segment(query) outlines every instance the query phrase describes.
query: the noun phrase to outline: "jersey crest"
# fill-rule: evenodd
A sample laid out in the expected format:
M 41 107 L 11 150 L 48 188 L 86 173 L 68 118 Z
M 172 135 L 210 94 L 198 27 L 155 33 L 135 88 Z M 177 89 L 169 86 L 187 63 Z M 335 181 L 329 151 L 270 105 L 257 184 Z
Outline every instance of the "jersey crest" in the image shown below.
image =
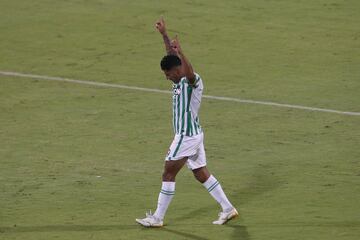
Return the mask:
M 173 95 L 180 95 L 181 94 L 181 90 L 180 85 L 174 85 L 173 90 Z

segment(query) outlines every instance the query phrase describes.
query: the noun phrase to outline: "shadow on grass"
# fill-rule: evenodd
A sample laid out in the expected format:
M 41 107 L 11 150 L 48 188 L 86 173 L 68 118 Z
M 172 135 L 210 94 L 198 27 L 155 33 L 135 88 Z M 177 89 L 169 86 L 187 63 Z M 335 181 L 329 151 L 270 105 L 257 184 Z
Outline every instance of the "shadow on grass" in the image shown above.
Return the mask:
M 243 204 L 248 203 L 255 199 L 259 197 L 263 197 L 263 194 L 271 191 L 278 188 L 284 184 L 285 184 L 285 181 L 282 181 L 272 172 L 271 167 L 265 164 L 259 164 L 256 168 L 252 175 L 248 179 L 247 183 L 243 183 L 235 192 L 228 193 L 230 194 L 230 199 L 232 199 L 236 206 L 240 206 Z
M 202 207 L 189 212 L 181 216 L 177 217 L 176 217 L 171 221 L 176 222 L 177 222 L 189 219 L 198 217 L 200 215 L 205 213 L 209 211 L 209 210 L 214 208 L 214 205 L 210 205 L 208 206 Z M 213 200 L 209 194 L 209 201 L 213 201 Z
M 250 239 L 250 236 L 247 230 L 247 226 L 237 225 L 232 225 L 227 224 L 225 227 L 233 229 L 233 233 L 232 234 L 231 239 L 248 240 Z M 181 216 L 177 217 L 173 219 L 174 222 L 181 221 L 198 217 L 200 215 L 207 212 L 211 209 L 214 208 L 214 205 L 210 205 L 208 206 L 202 207 L 189 212 Z M 169 232 L 179 235 L 186 238 L 187 239 L 204 240 L 208 240 L 208 238 L 195 235 L 191 233 L 178 231 L 179 230 L 174 230 L 166 228 L 162 230 Z M 210 224 L 193 224 L 191 225 L 197 228 L 198 227 L 205 227 L 212 223 L 208 223 Z M 220 231 L 223 226 L 218 226 Z M 180 223 L 175 225 L 185 225 Z M 210 196 L 209 194 L 209 199 L 212 200 Z
M 184 220 L 196 218 L 214 208 L 214 207 L 213 203 L 212 205 L 205 206 L 186 213 L 184 215 L 177 217 L 172 220 L 172 222 L 184 221 Z M 231 225 L 227 224 L 226 227 L 229 228 L 233 229 L 233 231 L 230 239 L 249 240 L 250 236 L 247 230 L 247 226 L 237 225 Z M 166 228 L 162 230 L 173 233 L 180 236 L 184 237 L 187 239 L 204 240 L 208 240 L 208 238 L 198 236 L 191 233 L 178 231 L 179 230 L 174 230 Z M 202 227 L 209 226 L 210 222 L 209 224 L 201 225 L 203 224 L 196 224 L 192 226 L 196 227 Z M 245 189 L 239 189 L 239 191 L 234 193 L 237 194 L 245 190 L 246 191 Z M 213 201 L 212 197 L 209 194 L 209 201 Z M 180 223 L 175 225 L 184 225 Z M 223 226 L 219 226 L 220 228 Z M 221 231 L 221 229 L 218 230 Z
M 46 225 L 44 226 L 28 226 L 0 227 L 0 233 L 20 233 L 43 232 L 65 232 L 69 231 L 89 232 L 99 231 L 116 230 L 126 230 L 137 229 L 150 230 L 150 229 L 141 227 L 137 225 Z M 196 235 L 192 233 L 171 229 L 164 227 L 156 230 L 167 232 L 183 237 L 187 239 L 198 240 L 208 240 L 210 239 L 205 237 Z M 226 227 L 234 228 L 234 231 L 232 239 L 238 239 L 249 240 L 249 234 L 248 234 L 245 226 L 235 225 L 230 225 Z M 205 225 L 195 225 L 194 227 L 207 226 Z
M 203 240 L 209 240 L 208 238 L 202 237 L 188 232 L 184 232 L 176 230 L 166 228 L 162 228 L 161 230 L 181 236 L 186 238 L 186 239 Z
M 236 225 L 224 225 L 228 228 L 231 228 L 235 231 L 233 231 L 231 239 L 244 240 L 250 240 L 250 236 L 247 230 L 247 228 L 246 226 Z
M 135 229 L 139 227 L 138 225 L 46 225 L 44 226 L 24 226 L 4 227 L 0 227 L 0 233 L 11 233 L 32 232 L 48 232 L 69 231 L 82 231 L 87 232 L 96 231 L 117 230 L 124 230 Z
M 247 226 L 235 225 L 226 225 L 222 226 L 215 226 L 219 228 L 219 232 L 224 227 L 233 229 L 233 231 L 230 239 L 243 240 L 250 240 L 250 236 L 247 230 Z M 202 236 L 195 235 L 195 234 L 188 231 L 187 232 L 171 229 L 164 227 L 166 228 L 161 228 L 161 231 L 164 231 L 178 235 L 187 239 L 201 240 L 205 240 L 214 239 L 209 236 L 211 238 L 209 238 Z M 194 224 L 190 225 L 193 226 L 195 231 L 196 228 L 203 227 L 207 227 L 210 225 Z

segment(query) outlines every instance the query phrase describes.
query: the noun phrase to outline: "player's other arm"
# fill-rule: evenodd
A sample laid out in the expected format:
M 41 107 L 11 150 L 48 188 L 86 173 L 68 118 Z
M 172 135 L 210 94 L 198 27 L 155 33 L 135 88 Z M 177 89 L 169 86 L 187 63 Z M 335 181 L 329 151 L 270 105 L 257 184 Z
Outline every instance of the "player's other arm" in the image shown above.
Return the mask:
M 156 22 L 155 26 L 161 35 L 162 35 L 165 46 L 166 51 L 168 55 L 175 55 L 177 54 L 171 46 L 171 42 L 170 39 L 167 34 L 164 18 L 162 17 Z
M 195 83 L 196 77 L 193 69 L 192 66 L 184 54 L 182 50 L 177 36 L 176 37 L 172 42 L 171 45 L 172 48 L 177 54 L 181 59 L 182 63 L 183 70 L 186 77 L 192 85 Z

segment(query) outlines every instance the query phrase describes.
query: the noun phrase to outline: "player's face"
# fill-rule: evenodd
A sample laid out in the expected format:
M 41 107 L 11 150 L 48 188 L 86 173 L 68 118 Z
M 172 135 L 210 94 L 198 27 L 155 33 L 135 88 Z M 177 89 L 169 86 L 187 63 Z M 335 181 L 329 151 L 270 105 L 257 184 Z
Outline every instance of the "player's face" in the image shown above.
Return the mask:
M 181 71 L 181 67 L 179 66 L 177 67 L 175 67 L 170 70 L 164 70 L 164 73 L 167 79 L 170 80 L 175 83 L 178 83 L 182 77 Z

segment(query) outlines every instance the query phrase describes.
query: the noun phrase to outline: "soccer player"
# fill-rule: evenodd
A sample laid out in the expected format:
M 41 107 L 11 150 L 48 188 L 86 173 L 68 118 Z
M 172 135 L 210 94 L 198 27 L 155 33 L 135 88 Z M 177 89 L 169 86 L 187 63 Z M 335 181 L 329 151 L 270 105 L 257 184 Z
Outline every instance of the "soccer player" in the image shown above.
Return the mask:
M 172 109 L 173 118 L 172 122 L 175 136 L 165 159 L 165 164 L 162 179 L 163 180 L 161 190 L 159 194 L 157 208 L 154 214 L 147 213 L 145 218 L 141 219 L 136 219 L 136 222 L 146 227 L 159 227 L 163 226 L 163 220 L 168 207 L 175 193 L 175 178 L 180 169 L 186 164 L 192 171 L 195 177 L 208 191 L 211 195 L 220 205 L 222 209 L 217 220 L 212 223 L 220 225 L 238 216 L 238 212 L 230 202 L 226 196 L 219 182 L 209 171 L 206 166 L 206 159 L 203 141 L 204 137 L 203 131 L 200 125 L 198 114 L 200 106 L 203 89 L 203 82 L 201 78 L 193 69 L 190 63 L 183 53 L 177 35 L 174 40 L 170 41 L 166 31 L 165 23 L 163 17 L 155 23 L 157 29 L 163 37 L 167 54 L 161 61 L 161 68 L 168 80 L 172 81 L 173 85 Z

